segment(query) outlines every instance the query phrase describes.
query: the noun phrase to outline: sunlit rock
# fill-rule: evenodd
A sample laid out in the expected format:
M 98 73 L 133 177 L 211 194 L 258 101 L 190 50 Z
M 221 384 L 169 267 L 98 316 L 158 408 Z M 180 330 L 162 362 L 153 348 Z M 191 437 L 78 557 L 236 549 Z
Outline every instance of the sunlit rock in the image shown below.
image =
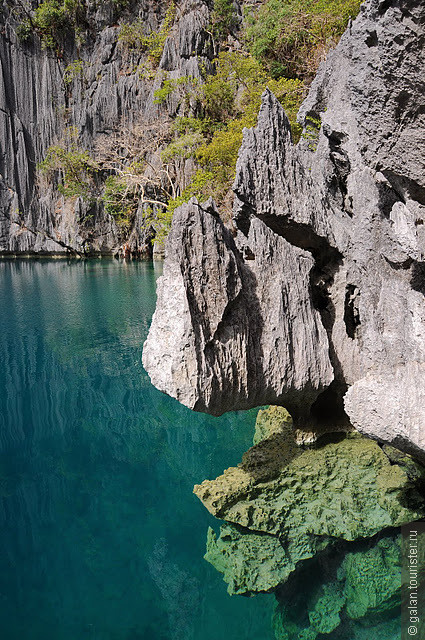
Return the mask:
M 176 214 L 168 244 L 164 279 L 159 291 L 156 316 L 146 346 L 145 364 L 155 385 L 194 409 L 219 414 L 232 408 L 278 404 L 288 407 L 296 427 L 308 430 L 345 428 L 350 423 L 363 433 L 425 459 L 425 278 L 425 184 L 423 162 L 425 151 L 423 100 L 423 51 L 425 43 L 425 6 L 422 0 L 408 0 L 404 4 L 365 0 L 360 13 L 322 65 L 298 116 L 304 132 L 298 145 L 292 143 L 289 123 L 280 104 L 268 90 L 264 94 L 256 128 L 245 131 L 235 177 L 234 237 L 220 224 L 211 209 L 192 201 Z M 170 316 L 171 297 L 178 286 L 180 295 Z M 208 292 L 219 292 L 216 304 Z M 232 264 L 234 279 L 225 269 Z

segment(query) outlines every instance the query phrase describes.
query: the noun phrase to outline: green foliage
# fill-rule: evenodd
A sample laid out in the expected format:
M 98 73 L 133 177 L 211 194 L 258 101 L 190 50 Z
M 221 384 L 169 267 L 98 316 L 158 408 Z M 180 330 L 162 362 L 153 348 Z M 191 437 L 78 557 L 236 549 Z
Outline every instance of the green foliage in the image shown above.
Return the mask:
M 108 176 L 105 182 L 104 190 L 102 196 L 106 212 L 113 216 L 118 226 L 124 230 L 128 230 L 137 209 L 138 203 L 138 198 L 136 193 L 130 189 L 125 179 L 115 176 Z
M 163 245 L 171 227 L 172 217 L 175 209 L 186 201 L 179 197 L 177 199 L 171 200 L 168 207 L 157 211 L 153 225 L 155 229 L 155 240 L 159 245 Z
M 122 25 L 119 32 L 118 39 L 122 46 L 127 49 L 131 49 L 144 50 L 146 46 L 146 36 L 144 32 L 144 21 L 140 18 L 131 23 L 126 23 Z
M 32 20 L 32 26 L 41 38 L 43 48 L 57 49 L 66 32 L 76 28 L 78 24 L 84 20 L 85 14 L 85 8 L 83 0 L 43 0 L 35 10 Z
M 286 0 L 270 0 L 263 7 L 249 33 L 253 51 L 266 41 L 278 53 L 276 42 L 281 42 L 283 52 L 291 48 L 293 57 L 288 60 L 292 66 L 288 75 L 288 68 L 284 69 L 289 77 L 282 76 L 282 67 L 278 73 L 271 62 L 283 64 L 278 57 L 269 59 L 263 55 L 254 56 L 241 50 L 221 52 L 215 61 L 216 73 L 206 77 L 203 85 L 197 88 L 197 100 L 201 107 L 201 117 L 179 117 L 174 126 L 180 137 L 169 146 L 170 157 L 175 153 L 180 153 L 181 157 L 194 156 L 200 168 L 189 187 L 177 198 L 169 203 L 168 213 L 195 194 L 201 200 L 212 194 L 221 208 L 230 212 L 230 190 L 235 174 L 235 168 L 244 128 L 255 126 L 262 94 L 267 86 L 272 91 L 284 107 L 291 124 L 293 139 L 297 142 L 302 132 L 295 119 L 304 94 L 304 80 L 309 63 L 308 56 L 318 44 L 329 43 L 331 38 L 339 36 L 350 14 L 356 14 L 359 4 L 358 0 Z M 320 122 L 311 121 L 303 135 L 309 140 L 310 149 L 316 147 Z M 299 63 L 297 55 L 304 59 L 304 67 Z M 288 61 L 282 53 L 282 60 Z M 192 144 L 195 135 L 196 144 Z
M 162 81 L 161 87 L 154 92 L 154 103 L 158 104 L 162 104 L 173 94 L 178 90 L 180 94 L 180 105 L 184 100 L 187 106 L 189 105 L 191 97 L 193 97 L 195 91 L 199 84 L 198 79 L 190 76 L 185 76 L 177 79 L 169 79 L 165 77 Z
M 195 174 L 191 182 L 183 191 L 180 196 L 170 199 L 166 208 L 157 212 L 155 224 L 156 234 L 156 241 L 162 244 L 169 232 L 171 225 L 172 217 L 176 208 L 189 201 L 192 197 L 196 197 L 201 201 L 206 200 L 209 196 L 213 195 L 213 187 L 214 177 L 211 172 L 203 170 L 198 170 Z
M 61 176 L 62 180 L 57 189 L 66 197 L 73 197 L 80 196 L 86 198 L 90 197 L 94 187 L 94 178 L 100 168 L 87 151 L 83 151 L 78 148 L 76 132 L 71 130 L 67 132 L 64 140 L 59 144 L 50 146 L 47 152 L 45 159 L 36 166 L 40 172 L 47 180 L 51 181 L 58 172 Z
M 359 10 L 361 0 L 267 0 L 251 20 L 251 25 L 247 31 L 247 41 L 254 56 L 265 65 L 274 78 L 285 76 L 289 78 L 310 77 L 314 74 L 321 59 L 328 49 L 335 44 L 344 31 L 350 16 L 354 18 Z
M 17 36 L 21 42 L 28 42 L 31 38 L 34 32 L 34 29 L 29 20 L 25 20 L 17 27 L 16 32 Z
M 181 134 L 189 132 L 198 133 L 206 133 L 210 131 L 212 126 L 211 121 L 207 118 L 196 117 L 190 116 L 178 116 L 174 122 L 173 128 L 177 133 Z
M 154 92 L 154 103 L 159 104 L 163 104 L 171 94 L 175 91 L 177 84 L 177 80 L 163 80 L 161 87 Z
M 180 117 L 176 122 L 176 128 L 181 136 L 170 145 L 170 149 L 188 149 L 187 140 L 193 140 L 190 136 L 196 135 L 196 144 L 192 145 L 193 154 L 202 170 L 194 176 L 195 187 L 190 186 L 190 196 L 195 195 L 201 200 L 211 195 L 230 215 L 230 189 L 235 176 L 235 169 L 244 127 L 251 127 L 255 125 L 263 91 L 268 87 L 272 90 L 284 106 L 292 125 L 294 137 L 299 137 L 299 128 L 296 122 L 296 114 L 302 99 L 303 86 L 300 80 L 282 78 L 277 80 L 270 77 L 258 61 L 247 53 L 227 51 L 220 53 L 216 61 L 216 75 L 207 77 L 204 85 L 199 87 L 198 96 L 204 114 L 203 118 Z M 200 177 L 203 181 L 201 186 Z
M 65 85 L 70 85 L 75 79 L 79 77 L 83 78 L 83 72 L 84 68 L 82 60 L 76 60 L 71 63 L 65 68 L 63 78 Z
M 143 20 L 139 18 L 132 23 L 123 24 L 120 29 L 118 40 L 125 49 L 130 50 L 137 50 L 143 52 L 147 52 L 149 62 L 157 67 L 162 56 L 164 45 L 174 21 L 176 13 L 176 8 L 174 3 L 172 3 L 166 13 L 163 23 L 158 31 L 145 34 L 145 24 Z
M 128 8 L 129 2 L 129 0 L 112 0 L 113 4 L 117 11 L 121 12 Z
M 238 25 L 238 19 L 235 10 L 235 6 L 233 0 L 215 0 L 214 4 L 214 8 L 212 12 L 212 30 L 215 37 L 219 40 L 226 38 Z
M 174 3 L 172 3 L 167 11 L 163 22 L 158 32 L 154 32 L 147 36 L 147 47 L 148 55 L 152 62 L 158 65 L 161 59 L 164 47 L 164 45 L 174 21 L 176 13 L 176 7 Z
M 303 87 L 301 81 L 283 78 L 276 80 L 271 77 L 257 60 L 247 53 L 227 51 L 220 53 L 216 61 L 217 74 L 207 78 L 202 88 L 200 97 L 204 110 L 205 116 L 210 119 L 213 123 L 227 125 L 229 119 L 242 118 L 242 126 L 251 126 L 255 124 L 261 100 L 261 95 L 268 86 L 283 104 L 291 121 L 295 122 L 296 114 L 301 102 L 303 94 Z
M 164 163 L 169 163 L 176 159 L 187 159 L 194 156 L 197 149 L 204 141 L 202 134 L 198 132 L 188 132 L 179 136 L 164 149 L 161 154 L 161 158 Z
M 242 132 L 244 124 L 244 118 L 239 118 L 229 122 L 225 129 L 215 132 L 210 142 L 208 142 L 201 146 L 196 155 L 200 165 L 208 170 L 213 177 L 213 194 L 218 201 L 222 200 L 226 192 L 230 187 L 235 175 L 235 169 L 238 152 L 242 142 Z
M 225 122 L 232 115 L 235 109 L 235 105 L 237 84 L 231 74 L 227 75 L 225 69 L 219 66 L 217 74 L 208 78 L 201 91 L 201 97 L 206 116 L 213 121 Z
M 306 119 L 306 126 L 304 130 L 301 135 L 302 138 L 308 141 L 308 146 L 310 150 L 315 151 L 317 147 L 321 125 L 321 119 L 310 116 Z

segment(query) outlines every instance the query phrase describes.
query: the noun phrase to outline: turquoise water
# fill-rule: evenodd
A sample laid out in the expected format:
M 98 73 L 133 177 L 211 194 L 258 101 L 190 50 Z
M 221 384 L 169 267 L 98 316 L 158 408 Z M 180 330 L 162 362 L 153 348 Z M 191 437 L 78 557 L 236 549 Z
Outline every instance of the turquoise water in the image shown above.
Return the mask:
M 273 637 L 269 620 L 274 597 L 230 598 L 220 575 L 203 558 L 207 526 L 218 526 L 192 493 L 193 484 L 218 475 L 225 467 L 237 463 L 252 440 L 256 411 L 215 418 L 193 413 L 153 388 L 141 364 L 141 353 L 155 304 L 155 281 L 162 267 L 148 263 L 125 264 L 110 260 L 71 262 L 64 260 L 18 260 L 0 262 L 0 631 L 1 640 L 267 640 Z

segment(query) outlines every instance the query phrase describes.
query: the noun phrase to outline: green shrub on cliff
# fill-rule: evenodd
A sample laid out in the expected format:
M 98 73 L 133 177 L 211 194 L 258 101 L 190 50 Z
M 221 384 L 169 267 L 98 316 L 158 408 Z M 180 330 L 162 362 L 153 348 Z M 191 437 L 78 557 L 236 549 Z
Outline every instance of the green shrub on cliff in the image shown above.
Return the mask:
M 96 161 L 92 158 L 88 152 L 78 148 L 76 132 L 72 130 L 69 130 L 62 141 L 58 144 L 50 146 L 43 161 L 38 164 L 37 168 L 43 177 L 51 183 L 57 176 L 59 179 L 58 190 L 66 197 L 76 197 L 81 196 L 86 198 L 90 196 L 94 188 L 94 179 L 100 168 Z
M 299 133 L 296 116 L 303 94 L 303 86 L 300 80 L 282 78 L 278 80 L 274 79 L 265 71 L 260 62 L 244 51 L 222 51 L 215 61 L 216 74 L 205 77 L 205 82 L 196 86 L 193 90 L 200 114 L 198 118 L 190 117 L 180 117 L 176 122 L 177 139 L 162 153 L 166 155 L 171 153 L 182 158 L 194 157 L 199 167 L 190 184 L 178 198 L 178 204 L 188 201 L 189 197 L 196 196 L 200 201 L 212 195 L 220 207 L 224 217 L 230 216 L 232 199 L 231 186 L 235 176 L 236 161 L 241 144 L 243 128 L 255 126 L 262 95 L 267 86 L 271 89 L 284 106 L 290 120 L 294 137 L 298 139 Z M 175 206 L 174 200 L 169 206 L 172 210 Z
M 85 5 L 83 0 L 45 0 L 37 6 L 31 15 L 30 7 L 24 9 L 25 18 L 18 29 L 18 35 L 22 40 L 27 40 L 34 32 L 38 34 L 41 40 L 43 48 L 58 50 L 66 33 L 78 28 L 80 24 L 84 22 L 85 18 Z
M 212 30 L 214 37 L 220 40 L 227 37 L 238 25 L 238 18 L 236 14 L 235 7 L 233 0 L 215 0 L 214 4 L 214 8 L 211 15 L 212 23 Z
M 136 50 L 147 53 L 149 62 L 156 66 L 159 64 L 163 52 L 165 41 L 168 36 L 176 15 L 176 7 L 173 2 L 168 9 L 162 24 L 158 31 L 152 31 L 148 34 L 145 33 L 145 22 L 140 18 L 131 23 L 123 24 L 120 29 L 118 39 L 123 48 L 129 50 Z
M 203 201 L 214 195 L 213 190 L 214 180 L 214 176 L 211 172 L 199 169 L 198 169 L 194 175 L 189 185 L 182 191 L 181 195 L 175 197 L 169 200 L 167 208 L 162 213 L 158 220 L 165 223 L 165 226 L 169 228 L 171 225 L 172 216 L 176 208 L 187 202 L 193 197 L 199 198 L 197 200 Z
M 176 131 L 183 137 L 197 132 L 198 138 L 192 154 L 199 167 L 189 187 L 177 199 L 178 203 L 188 200 L 188 194 L 195 195 L 201 200 L 210 195 L 214 197 L 225 218 L 231 214 L 231 185 L 235 175 L 236 162 L 242 139 L 243 128 L 255 126 L 263 92 L 267 86 L 283 105 L 290 121 L 294 141 L 297 142 L 302 131 L 295 118 L 305 93 L 306 87 L 329 48 L 337 43 L 351 16 L 356 17 L 361 0 L 267 0 L 254 15 L 246 16 L 246 30 L 240 34 L 241 41 L 245 41 L 248 51 L 242 49 L 221 51 L 214 62 L 215 74 L 204 77 L 204 83 L 195 88 L 192 102 L 198 105 L 197 117 L 185 115 L 176 121 Z M 230 0 L 215 3 L 212 20 L 236 20 Z M 156 94 L 158 103 L 172 94 L 174 87 L 166 82 Z M 231 27 L 216 32 L 224 43 Z M 307 130 L 307 135 L 313 148 L 316 131 Z M 210 176 L 209 182 L 199 182 L 199 176 Z M 188 148 L 173 142 L 173 150 Z M 176 204 L 170 202 L 170 211 Z M 199 143 L 200 133 L 204 140 Z
M 246 35 L 248 45 L 255 58 L 262 62 L 274 77 L 303 78 L 311 78 L 315 73 L 320 62 L 324 57 L 329 48 L 335 45 L 345 29 L 350 17 L 354 18 L 359 11 L 361 0 L 267 0 L 253 17 L 249 18 L 250 23 Z
M 125 230 L 129 230 L 130 226 L 138 207 L 138 194 L 131 190 L 125 180 L 117 176 L 107 176 L 102 195 L 105 211 L 113 217 L 118 226 Z
M 74 60 L 72 63 L 68 64 L 64 71 L 63 77 L 64 85 L 69 86 L 75 80 L 78 78 L 83 78 L 84 69 L 84 65 L 82 60 Z

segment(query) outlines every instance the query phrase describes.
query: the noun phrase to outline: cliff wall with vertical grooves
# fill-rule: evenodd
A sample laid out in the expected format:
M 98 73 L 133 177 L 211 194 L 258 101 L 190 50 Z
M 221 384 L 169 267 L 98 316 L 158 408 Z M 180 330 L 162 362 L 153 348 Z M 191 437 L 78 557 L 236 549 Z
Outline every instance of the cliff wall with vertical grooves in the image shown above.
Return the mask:
M 138 18 L 145 24 L 146 33 L 157 32 L 164 20 L 167 7 L 160 3 L 147 2 L 129 3 L 123 14 L 119 14 L 118 3 L 109 0 L 101 3 L 88 2 L 83 31 L 77 37 L 71 31 L 65 35 L 59 51 L 44 48 L 36 32 L 24 43 L 17 35 L 22 18 L 17 12 L 21 2 L 3 2 L 0 14 L 0 254 L 15 253 L 114 253 L 125 240 L 131 252 L 137 255 L 149 253 L 149 230 L 144 223 L 145 207 L 140 206 L 130 228 L 124 233 L 113 216 L 107 213 L 99 198 L 86 201 L 81 197 L 64 198 L 54 183 L 45 184 L 40 179 L 37 164 L 43 160 L 49 147 L 58 143 L 68 131 L 76 132 L 79 147 L 90 152 L 95 146 L 100 135 L 112 135 L 123 127 L 130 128 L 141 121 L 148 131 L 150 124 L 175 113 L 178 105 L 172 98 L 160 106 L 155 103 L 154 92 L 160 85 L 165 71 L 168 78 L 199 77 L 201 67 L 207 68 L 213 56 L 211 39 L 206 30 L 209 20 L 209 7 L 201 0 L 185 0 L 177 5 L 173 23 L 166 39 L 158 68 L 145 73 L 147 54 L 141 50 L 129 52 L 119 44 L 119 20 L 130 22 Z M 65 69 L 76 60 L 80 61 L 81 70 L 72 81 L 64 79 Z M 182 162 L 175 177 L 176 183 L 184 186 L 188 167 Z

